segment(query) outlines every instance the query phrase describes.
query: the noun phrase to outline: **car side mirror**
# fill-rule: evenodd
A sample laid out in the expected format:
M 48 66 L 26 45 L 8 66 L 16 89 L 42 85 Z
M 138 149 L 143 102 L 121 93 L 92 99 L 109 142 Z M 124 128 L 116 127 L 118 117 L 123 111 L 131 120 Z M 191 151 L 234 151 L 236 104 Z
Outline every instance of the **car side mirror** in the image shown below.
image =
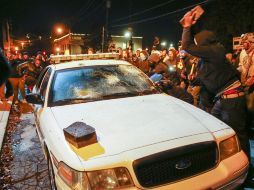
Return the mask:
M 28 103 L 34 104 L 38 104 L 42 105 L 43 103 L 43 101 L 40 94 L 32 93 L 27 95 L 26 94 L 26 99 Z

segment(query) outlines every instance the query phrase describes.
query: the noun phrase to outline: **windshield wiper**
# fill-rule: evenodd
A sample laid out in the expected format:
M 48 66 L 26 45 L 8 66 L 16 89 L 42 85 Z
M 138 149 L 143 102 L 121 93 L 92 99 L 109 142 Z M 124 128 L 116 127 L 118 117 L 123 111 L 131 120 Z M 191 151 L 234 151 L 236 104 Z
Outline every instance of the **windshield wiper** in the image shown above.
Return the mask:
M 160 92 L 158 90 L 154 89 L 149 89 L 139 92 L 139 95 L 146 95 L 153 94 L 157 94 Z
M 151 89 L 142 91 L 138 92 L 136 91 L 124 92 L 120 92 L 112 94 L 104 95 L 92 98 L 69 98 L 55 101 L 53 104 L 58 105 L 66 105 L 70 104 L 85 103 L 95 101 L 110 99 L 120 98 L 124 97 L 128 97 L 141 96 L 151 94 L 155 94 L 160 93 L 155 89 Z
M 161 93 L 158 90 L 154 89 L 148 89 L 146 90 L 138 92 L 140 91 L 121 92 L 112 94 L 102 96 L 103 99 L 108 99 L 112 98 L 125 97 L 140 96 L 152 94 L 156 94 Z
M 90 98 L 68 98 L 66 99 L 58 100 L 54 102 L 54 104 L 61 105 L 75 103 L 84 103 L 94 101 L 94 99 Z
M 118 93 L 110 94 L 102 96 L 103 99 L 117 98 L 120 97 L 127 97 L 138 96 L 139 94 L 139 92 L 120 92 Z

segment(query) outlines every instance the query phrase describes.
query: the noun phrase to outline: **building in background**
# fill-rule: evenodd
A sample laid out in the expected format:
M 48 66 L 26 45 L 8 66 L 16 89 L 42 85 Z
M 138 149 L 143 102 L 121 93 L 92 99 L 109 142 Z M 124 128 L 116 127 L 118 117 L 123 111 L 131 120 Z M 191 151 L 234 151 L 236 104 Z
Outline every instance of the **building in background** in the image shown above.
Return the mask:
M 70 55 L 81 54 L 85 52 L 84 48 L 86 37 L 89 35 L 85 34 L 81 34 L 69 33 L 68 34 L 63 36 L 59 38 L 54 40 L 53 48 L 54 50 L 54 54 L 59 54 Z
M 112 43 L 114 43 L 114 44 L 116 48 L 120 47 L 124 49 L 127 49 L 125 48 L 129 47 L 130 37 L 123 36 L 121 36 L 111 35 Z M 137 37 L 133 36 L 133 37 L 130 38 L 132 38 L 133 50 L 134 51 L 135 51 L 139 48 L 143 49 L 142 47 L 142 43 L 143 37 Z

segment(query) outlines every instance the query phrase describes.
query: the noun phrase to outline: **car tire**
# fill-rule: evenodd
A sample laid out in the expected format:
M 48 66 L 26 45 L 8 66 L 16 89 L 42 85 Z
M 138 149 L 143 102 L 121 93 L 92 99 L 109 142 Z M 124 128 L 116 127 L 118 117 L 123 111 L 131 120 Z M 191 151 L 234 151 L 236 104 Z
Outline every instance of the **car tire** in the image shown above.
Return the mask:
M 52 163 L 50 155 L 48 151 L 47 152 L 47 163 L 49 175 L 49 179 L 51 190 L 57 190 L 55 182 L 55 177 Z

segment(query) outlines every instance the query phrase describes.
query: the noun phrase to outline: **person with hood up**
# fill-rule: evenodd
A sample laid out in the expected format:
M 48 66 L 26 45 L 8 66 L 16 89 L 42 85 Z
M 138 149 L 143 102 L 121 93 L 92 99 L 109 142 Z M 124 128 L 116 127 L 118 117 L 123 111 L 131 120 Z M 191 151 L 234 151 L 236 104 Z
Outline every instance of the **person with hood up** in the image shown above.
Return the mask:
M 241 147 L 250 160 L 250 147 L 247 133 L 246 124 L 246 103 L 245 94 L 243 90 L 243 87 L 240 82 L 238 76 L 237 71 L 232 68 L 229 63 L 226 62 L 225 57 L 225 50 L 223 46 L 217 41 L 215 35 L 212 31 L 204 30 L 201 31 L 196 34 L 193 39 L 191 31 L 192 26 L 196 24 L 195 15 L 192 11 L 190 11 L 184 15 L 184 23 L 182 23 L 183 28 L 182 39 L 182 49 L 186 50 L 190 54 L 197 57 L 201 58 L 201 65 L 198 72 L 198 77 L 202 84 L 208 92 L 215 95 L 215 103 L 210 113 L 227 124 L 234 129 L 239 139 Z

